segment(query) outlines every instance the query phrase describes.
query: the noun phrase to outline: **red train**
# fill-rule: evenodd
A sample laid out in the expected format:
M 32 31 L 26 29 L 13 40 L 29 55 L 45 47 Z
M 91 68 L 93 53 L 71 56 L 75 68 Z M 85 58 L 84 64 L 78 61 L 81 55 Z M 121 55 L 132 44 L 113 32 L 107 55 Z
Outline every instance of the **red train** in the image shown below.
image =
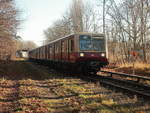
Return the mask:
M 106 57 L 106 49 L 104 36 L 103 34 L 91 33 L 75 33 L 77 34 L 72 34 L 62 38 L 56 40 L 51 42 L 48 44 L 40 47 L 33 50 L 29 51 L 29 59 L 33 61 L 37 62 L 50 66 L 54 68 L 64 69 L 75 70 L 76 72 L 91 73 L 98 73 L 96 72 L 100 70 L 100 68 L 108 64 L 108 61 Z

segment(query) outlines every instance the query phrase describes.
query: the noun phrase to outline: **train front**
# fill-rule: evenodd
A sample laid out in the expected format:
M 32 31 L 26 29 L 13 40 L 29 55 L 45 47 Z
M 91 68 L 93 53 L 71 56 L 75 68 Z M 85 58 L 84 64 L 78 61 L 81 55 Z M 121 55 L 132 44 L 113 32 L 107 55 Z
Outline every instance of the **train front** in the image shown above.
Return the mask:
M 97 73 L 100 69 L 102 67 L 103 67 L 108 64 L 108 61 L 106 55 L 106 49 L 104 36 L 103 34 L 99 35 L 97 34 L 93 35 L 95 34 L 89 35 L 85 35 L 81 34 L 83 35 L 79 35 L 79 48 L 78 59 L 77 59 L 79 63 L 80 66 L 79 66 L 82 71 L 82 72 L 87 73 L 93 73 L 93 74 Z

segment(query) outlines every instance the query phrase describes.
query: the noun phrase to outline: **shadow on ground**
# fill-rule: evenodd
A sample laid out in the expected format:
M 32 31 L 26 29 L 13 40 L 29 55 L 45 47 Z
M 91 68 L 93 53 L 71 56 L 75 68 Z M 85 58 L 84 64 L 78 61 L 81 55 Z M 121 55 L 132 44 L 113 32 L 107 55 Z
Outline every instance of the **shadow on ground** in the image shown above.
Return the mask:
M 21 80 L 26 79 L 39 80 L 43 80 L 51 78 L 52 76 L 49 75 L 53 74 L 55 75 L 55 72 L 47 67 L 45 67 L 35 64 L 32 63 L 27 61 L 10 61 L 8 62 L 0 61 L 0 77 L 8 80 Z

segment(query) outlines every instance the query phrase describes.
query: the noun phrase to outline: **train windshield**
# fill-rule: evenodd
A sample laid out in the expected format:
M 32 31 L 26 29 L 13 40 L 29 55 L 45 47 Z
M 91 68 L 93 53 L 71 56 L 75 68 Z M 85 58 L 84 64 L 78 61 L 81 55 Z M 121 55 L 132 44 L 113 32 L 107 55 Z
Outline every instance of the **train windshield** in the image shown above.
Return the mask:
M 83 51 L 105 51 L 105 43 L 104 38 L 98 37 L 93 37 L 86 35 L 80 35 L 80 50 Z

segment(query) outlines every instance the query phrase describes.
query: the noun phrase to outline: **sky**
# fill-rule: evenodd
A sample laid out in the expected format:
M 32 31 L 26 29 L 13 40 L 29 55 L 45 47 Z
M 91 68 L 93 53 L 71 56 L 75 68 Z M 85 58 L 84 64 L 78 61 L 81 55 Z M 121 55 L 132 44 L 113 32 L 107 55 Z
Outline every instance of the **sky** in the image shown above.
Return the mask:
M 20 26 L 17 35 L 22 37 L 22 39 L 28 41 L 26 40 L 34 41 L 36 44 L 41 45 L 44 39 L 44 35 L 43 31 L 47 29 L 49 27 L 58 19 L 60 19 L 67 9 L 71 3 L 71 0 L 16 0 L 16 5 L 21 11 L 21 15 L 20 13 L 21 18 L 23 21 Z

